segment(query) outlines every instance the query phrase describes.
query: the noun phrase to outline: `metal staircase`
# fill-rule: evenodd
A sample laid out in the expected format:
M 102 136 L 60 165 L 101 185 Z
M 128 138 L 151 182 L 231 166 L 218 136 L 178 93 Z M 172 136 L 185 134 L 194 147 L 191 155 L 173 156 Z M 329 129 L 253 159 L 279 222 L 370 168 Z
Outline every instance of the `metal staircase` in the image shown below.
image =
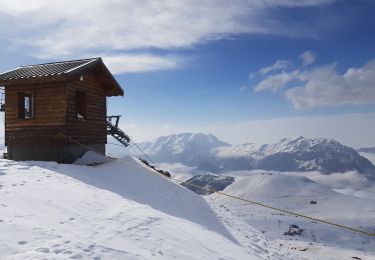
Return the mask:
M 5 91 L 4 87 L 0 87 L 0 112 L 5 112 Z M 2 155 L 3 160 L 4 159 L 7 159 L 8 155 L 7 151 L 6 153 L 5 151 Z M 5 115 L 6 114 L 2 115 L 3 120 L 5 120 L 4 117 L 5 119 Z M 5 123 L 4 121 L 3 124 Z
M 118 141 L 126 147 L 129 145 L 130 141 L 130 140 L 129 136 L 122 131 L 118 126 L 119 120 L 121 116 L 119 115 L 115 116 L 107 116 L 107 135 L 111 135 L 112 136 Z

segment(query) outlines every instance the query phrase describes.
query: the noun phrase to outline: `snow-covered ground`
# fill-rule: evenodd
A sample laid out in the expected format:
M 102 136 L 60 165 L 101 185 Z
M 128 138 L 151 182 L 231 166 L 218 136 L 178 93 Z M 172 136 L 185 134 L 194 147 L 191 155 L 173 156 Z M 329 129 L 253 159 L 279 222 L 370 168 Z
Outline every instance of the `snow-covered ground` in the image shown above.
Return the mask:
M 212 195 L 205 198 L 190 191 L 153 172 L 135 159 L 128 157 L 121 161 L 113 161 L 93 167 L 81 165 L 61 165 L 50 162 L 19 162 L 0 160 L 0 259 L 196 259 L 352 259 L 358 257 L 365 259 L 374 259 L 375 240 L 352 233 L 282 215 L 250 205 L 246 205 Z M 272 175 L 255 172 L 251 176 L 239 177 L 235 183 L 227 188 L 226 192 L 264 201 L 277 206 L 293 209 L 297 207 L 306 213 L 352 225 L 361 225 L 365 228 L 374 227 L 374 200 L 367 200 L 341 194 L 303 177 L 283 175 Z M 281 235 L 290 223 L 299 225 L 306 230 L 301 237 L 290 239 Z M 87 156 L 76 162 L 81 164 L 102 161 L 97 156 Z M 317 201 L 316 205 L 308 204 L 311 198 Z
M 242 171 L 225 173 L 237 177 L 235 182 L 224 190 L 225 193 L 265 203 L 277 207 L 336 222 L 342 224 L 375 232 L 375 191 L 370 198 L 348 195 L 338 192 L 328 185 L 313 181 L 308 174 L 296 173 L 280 173 L 261 171 Z M 292 216 L 221 196 L 217 194 L 212 194 L 206 198 L 215 207 L 217 211 L 228 212 L 240 218 L 249 225 L 262 232 L 267 239 L 275 241 L 283 246 L 296 251 L 305 250 L 305 256 L 309 254 L 314 255 L 320 259 L 351 259 L 351 257 L 359 257 L 363 259 L 375 259 L 375 238 L 358 234 L 352 232 Z M 322 182 L 339 185 L 340 176 L 326 176 L 325 180 L 320 173 L 309 173 Z M 295 224 L 304 230 L 301 235 L 291 237 L 282 234 L 288 230 L 290 224 Z M 341 181 L 345 180 L 359 183 L 363 180 L 353 173 L 349 173 L 341 177 Z M 310 204 L 313 200 L 316 204 Z
M 186 259 L 296 259 L 293 253 L 286 251 L 279 251 L 273 242 L 266 241 L 260 231 L 252 229 L 242 222 L 226 224 L 232 220 L 227 214 L 222 217 L 213 211 L 204 198 L 152 172 L 133 158 L 127 157 L 124 162 L 116 161 L 93 167 L 78 165 L 61 165 L 49 162 L 19 162 L 0 160 L 0 259 Z

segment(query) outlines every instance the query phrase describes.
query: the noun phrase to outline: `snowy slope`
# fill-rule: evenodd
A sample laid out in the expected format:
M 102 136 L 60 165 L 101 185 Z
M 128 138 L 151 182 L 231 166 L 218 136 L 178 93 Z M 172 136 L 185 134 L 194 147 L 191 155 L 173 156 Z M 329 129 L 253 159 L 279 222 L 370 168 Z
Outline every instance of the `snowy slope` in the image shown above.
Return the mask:
M 275 259 L 296 258 L 288 252 L 282 254 L 266 241 L 259 232 L 250 233 L 247 238 L 241 237 L 240 241 L 232 235 L 237 233 L 225 226 L 203 198 L 186 189 L 150 172 L 130 156 L 124 164 L 116 161 L 94 167 L 75 165 L 60 165 L 48 162 L 15 162 L 0 159 L 0 259 L 168 259 Z
M 236 181 L 225 189 L 225 193 L 265 203 L 277 207 L 308 215 L 375 232 L 375 200 L 355 197 L 336 192 L 329 187 L 315 182 L 308 178 L 302 176 L 268 172 L 259 171 L 237 173 Z M 233 200 L 213 193 L 206 198 L 215 206 L 217 211 L 228 211 L 235 215 L 251 226 L 263 232 L 268 239 L 280 242 L 284 247 L 303 249 L 306 254 L 318 254 L 322 257 L 333 257 L 329 259 L 341 259 L 345 256 L 347 260 L 354 256 L 365 256 L 365 259 L 375 259 L 375 238 L 370 237 L 307 220 L 240 201 Z M 304 230 L 301 236 L 288 237 L 282 234 L 288 230 L 289 224 L 295 224 Z M 236 172 L 229 172 L 228 175 L 236 176 Z M 311 201 L 317 202 L 312 205 Z
M 46 162 L 16 162 L 0 159 L 0 259 L 189 259 L 317 259 L 338 259 L 349 259 L 353 256 L 367 257 L 361 259 L 371 259 L 371 248 L 375 248 L 374 241 L 367 240 L 360 236 L 341 232 L 286 216 L 274 215 L 268 211 L 211 195 L 206 199 L 151 172 L 135 159 L 128 157 L 124 162 L 116 161 L 93 167 L 78 165 L 62 165 Z M 265 174 L 258 172 L 254 176 L 238 177 L 236 182 L 227 188 L 226 192 L 243 196 L 247 196 L 292 209 L 297 206 L 312 214 L 319 214 L 327 218 L 336 218 L 344 223 L 367 225 L 374 225 L 374 202 L 369 200 L 356 200 L 352 197 L 339 194 L 303 177 Z M 307 230 L 306 235 L 297 241 L 281 238 L 279 233 L 284 231 L 288 223 L 296 223 Z M 306 203 L 312 198 L 318 201 L 315 209 Z M 82 158 L 81 162 L 101 159 L 91 156 Z M 351 207 L 345 208 L 344 199 Z M 353 250 L 362 247 L 362 252 Z M 266 225 L 263 221 L 265 215 L 267 219 Z M 321 243 L 331 243 L 326 247 Z M 316 241 L 310 243 L 313 236 Z

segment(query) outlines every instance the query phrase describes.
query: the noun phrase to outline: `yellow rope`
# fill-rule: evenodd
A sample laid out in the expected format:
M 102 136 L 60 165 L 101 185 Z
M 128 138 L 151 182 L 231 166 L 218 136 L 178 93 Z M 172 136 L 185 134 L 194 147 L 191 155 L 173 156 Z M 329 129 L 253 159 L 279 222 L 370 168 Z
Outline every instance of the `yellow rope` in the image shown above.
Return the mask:
M 313 217 L 299 213 L 288 210 L 283 209 L 252 200 L 243 198 L 233 195 L 232 195 L 209 188 L 189 183 L 188 185 L 208 191 L 214 193 L 233 199 L 245 202 L 263 207 L 277 211 L 289 214 L 294 216 L 303 218 L 311 220 L 336 227 L 348 230 L 359 233 L 365 235 L 375 237 L 375 233 L 352 227 L 326 220 L 318 218 Z M 99 154 L 106 156 L 106 155 L 100 152 L 69 137 L 68 138 L 73 142 Z M 184 181 L 171 177 L 167 177 L 155 171 L 151 171 L 151 172 L 167 179 L 170 179 L 179 183 L 183 183 Z M 144 169 L 144 167 L 130 163 L 124 160 L 118 158 L 117 160 L 127 165 L 139 168 Z M 107 152 L 108 156 L 115 157 L 110 154 Z M 64 134 L 60 133 L 61 135 L 65 136 Z
M 300 217 L 330 225 L 341 228 L 353 231 L 364 234 L 370 236 L 374 236 L 375 238 L 375 233 L 370 232 L 356 228 L 355 228 L 341 224 L 335 223 L 331 221 L 321 219 L 298 213 L 292 211 L 279 208 L 272 206 L 259 202 L 243 198 L 218 191 L 205 187 L 199 186 L 191 183 L 187 184 L 198 188 L 204 189 L 213 193 L 214 193 L 234 199 L 246 202 L 260 206 L 267 208 L 285 213 L 296 216 L 296 217 Z M 176 179 L 172 178 L 171 179 L 178 181 L 180 181 Z

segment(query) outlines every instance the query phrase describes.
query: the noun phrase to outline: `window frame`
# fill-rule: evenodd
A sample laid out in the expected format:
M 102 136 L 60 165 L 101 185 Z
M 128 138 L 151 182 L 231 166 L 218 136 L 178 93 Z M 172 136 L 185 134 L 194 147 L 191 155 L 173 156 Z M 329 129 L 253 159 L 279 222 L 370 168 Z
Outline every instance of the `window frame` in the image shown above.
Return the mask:
M 77 90 L 75 92 L 75 118 L 79 120 L 86 120 L 87 118 L 87 96 L 86 92 Z M 83 117 L 79 117 L 80 114 Z
M 30 120 L 35 119 L 35 95 L 33 91 L 26 91 L 20 92 L 22 91 L 18 92 L 17 93 L 17 118 L 19 119 L 26 120 Z M 30 116 L 26 117 L 27 113 L 26 112 L 26 96 L 27 98 L 28 96 L 30 105 L 29 103 Z

